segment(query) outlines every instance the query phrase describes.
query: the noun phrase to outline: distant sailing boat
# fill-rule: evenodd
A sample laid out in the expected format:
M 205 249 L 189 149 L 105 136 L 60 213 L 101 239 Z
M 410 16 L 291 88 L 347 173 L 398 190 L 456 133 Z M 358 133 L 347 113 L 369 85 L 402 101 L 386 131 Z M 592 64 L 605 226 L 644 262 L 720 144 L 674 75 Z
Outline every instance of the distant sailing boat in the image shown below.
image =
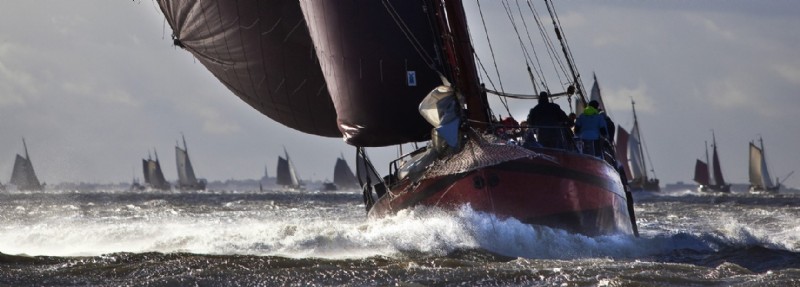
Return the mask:
M 25 156 L 24 157 L 18 154 L 16 156 L 11 177 L 9 184 L 15 185 L 18 190 L 42 191 L 44 185 L 40 183 L 36 175 L 30 159 L 24 138 L 22 139 L 25 152 Z
M 750 192 L 778 192 L 780 188 L 780 181 L 776 178 L 775 184 L 773 184 L 766 162 L 766 157 L 764 152 L 763 139 L 760 137 L 760 148 L 755 146 L 752 140 L 749 144 L 749 170 Z
M 182 190 L 204 190 L 206 187 L 206 181 L 202 179 L 198 180 L 195 175 L 188 153 L 188 149 L 186 143 L 185 138 L 182 134 L 183 146 L 184 146 L 182 150 L 176 143 L 175 149 L 176 157 L 176 164 L 179 178 L 177 187 Z
M 279 156 L 278 161 L 276 179 L 276 184 L 281 185 L 288 188 L 295 189 L 302 189 L 302 184 L 298 178 L 297 174 L 287 152 L 284 147 L 285 158 Z
M 650 171 L 653 172 L 653 178 L 649 178 L 645 157 L 646 153 L 644 151 L 638 120 L 635 109 L 635 102 L 631 100 L 634 122 L 630 135 L 622 126 L 618 127 L 616 143 L 616 154 L 618 161 L 623 163 L 626 175 L 629 180 L 630 188 L 635 191 L 637 190 L 654 191 L 660 191 L 659 181 L 655 176 L 654 170 L 651 165 Z
M 360 187 L 357 179 L 344 158 L 344 155 L 341 155 L 336 161 L 334 169 L 333 183 L 337 186 L 338 189 L 357 189 Z
M 145 184 L 149 187 L 153 189 L 163 190 L 167 190 L 171 189 L 170 184 L 165 180 L 160 164 L 157 154 L 155 151 L 155 161 L 149 155 L 147 159 L 142 159 Z
M 701 191 L 730 192 L 730 184 L 726 184 L 722 174 L 715 137 L 712 131 L 712 146 L 713 154 L 712 159 L 713 161 L 710 169 L 707 163 L 709 161 L 707 143 L 706 144 L 706 161 L 704 162 L 699 159 L 697 159 L 695 166 L 695 172 L 694 181 L 701 185 L 697 188 Z

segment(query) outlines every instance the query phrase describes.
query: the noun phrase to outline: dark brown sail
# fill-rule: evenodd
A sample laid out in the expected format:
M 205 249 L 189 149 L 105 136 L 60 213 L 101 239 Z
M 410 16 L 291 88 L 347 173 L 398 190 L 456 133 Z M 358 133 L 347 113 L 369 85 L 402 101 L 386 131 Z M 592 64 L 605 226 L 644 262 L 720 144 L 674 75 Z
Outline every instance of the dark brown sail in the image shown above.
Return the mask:
M 173 31 L 174 43 L 188 51 L 228 88 L 237 96 L 256 109 L 279 123 L 306 133 L 330 137 L 341 136 L 336 124 L 336 115 L 333 104 L 328 94 L 323 76 L 297 0 L 258 1 L 254 0 L 225 1 L 207 0 L 158 0 L 159 5 Z
M 431 66 L 436 55 L 433 32 L 425 4 L 418 0 L 397 0 L 381 1 L 367 0 L 345 1 L 301 0 L 301 4 L 331 96 L 337 111 L 339 127 L 348 143 L 358 146 L 384 146 L 408 142 L 427 140 L 430 136 L 430 125 L 419 115 L 418 106 L 422 99 L 435 87 L 441 84 L 441 80 Z

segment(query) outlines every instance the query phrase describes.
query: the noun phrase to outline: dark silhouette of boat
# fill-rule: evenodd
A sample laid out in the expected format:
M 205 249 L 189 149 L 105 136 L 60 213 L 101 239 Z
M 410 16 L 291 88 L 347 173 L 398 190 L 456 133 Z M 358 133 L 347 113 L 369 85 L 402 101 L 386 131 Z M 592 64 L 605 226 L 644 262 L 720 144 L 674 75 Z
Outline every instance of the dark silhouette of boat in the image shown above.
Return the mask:
M 694 181 L 699 184 L 698 190 L 706 192 L 724 192 L 726 193 L 731 191 L 731 184 L 725 182 L 723 175 L 717 150 L 717 145 L 715 140 L 715 136 L 712 131 L 712 164 L 709 168 L 708 161 L 709 163 L 708 147 L 707 143 L 705 144 L 706 148 L 705 152 L 706 156 L 706 160 L 705 162 L 699 159 L 696 160 Z
M 22 140 L 25 154 L 24 157 L 17 153 L 15 160 L 10 181 L 9 184 L 16 186 L 16 190 L 33 191 L 40 191 L 44 189 L 44 184 L 41 184 L 34 170 L 28 151 L 24 137 Z

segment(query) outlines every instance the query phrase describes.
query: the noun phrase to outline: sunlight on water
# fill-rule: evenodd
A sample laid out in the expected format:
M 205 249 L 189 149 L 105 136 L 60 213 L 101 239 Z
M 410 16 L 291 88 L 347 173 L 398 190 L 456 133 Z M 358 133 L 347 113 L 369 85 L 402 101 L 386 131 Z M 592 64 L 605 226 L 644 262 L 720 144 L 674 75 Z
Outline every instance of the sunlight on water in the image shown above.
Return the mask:
M 80 202 L 43 202 L 39 205 L 29 204 L 6 207 L 7 222 L 0 229 L 0 251 L 9 254 L 72 256 L 87 256 L 118 252 L 185 252 L 203 254 L 231 254 L 279 256 L 293 258 L 321 258 L 336 259 L 393 256 L 410 252 L 442 256 L 457 250 L 479 249 L 506 256 L 541 259 L 616 258 L 636 258 L 668 253 L 674 250 L 714 251 L 729 247 L 757 246 L 795 252 L 800 250 L 800 222 L 789 213 L 762 208 L 758 209 L 717 211 L 700 210 L 703 216 L 674 214 L 646 223 L 642 238 L 621 235 L 590 237 L 568 233 L 562 230 L 524 224 L 514 219 L 501 219 L 463 207 L 450 213 L 432 207 L 401 211 L 396 215 L 378 219 L 367 219 L 357 202 L 346 202 L 340 205 L 319 204 L 312 201 L 305 205 L 283 203 L 281 199 L 261 198 L 257 200 L 222 197 L 201 198 L 191 204 L 176 201 L 170 197 L 116 203 L 113 198 L 103 202 L 101 194 Z M 684 228 L 681 221 L 695 221 L 700 228 Z M 645 205 L 639 211 L 657 208 Z M 742 222 L 743 218 L 762 222 L 755 224 L 751 221 Z M 647 228 L 669 232 L 648 232 Z M 673 193 L 654 196 L 678 196 Z M 697 200 L 707 200 L 703 194 Z M 737 214 L 749 213 L 746 218 Z

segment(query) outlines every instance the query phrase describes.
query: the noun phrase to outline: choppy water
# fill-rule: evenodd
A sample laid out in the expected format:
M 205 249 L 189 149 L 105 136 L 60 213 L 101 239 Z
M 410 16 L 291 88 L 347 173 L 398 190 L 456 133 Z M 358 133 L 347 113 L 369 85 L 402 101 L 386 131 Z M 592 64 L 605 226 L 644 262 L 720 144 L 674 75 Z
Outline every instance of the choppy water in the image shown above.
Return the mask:
M 507 286 L 623 286 L 627 285 L 720 286 L 800 286 L 800 194 L 703 194 L 687 191 L 634 194 L 642 237 L 610 236 L 591 238 L 542 227 L 532 227 L 513 220 L 501 220 L 465 208 L 449 213 L 433 209 L 418 209 L 380 220 L 367 220 L 359 192 L 295 192 L 217 191 L 159 193 L 119 191 L 49 191 L 42 193 L 0 193 L 0 258 L 0 285 L 85 285 L 118 286 L 129 285 L 272 286 L 350 285 L 355 286 L 395 285 L 414 286 L 492 285 Z

